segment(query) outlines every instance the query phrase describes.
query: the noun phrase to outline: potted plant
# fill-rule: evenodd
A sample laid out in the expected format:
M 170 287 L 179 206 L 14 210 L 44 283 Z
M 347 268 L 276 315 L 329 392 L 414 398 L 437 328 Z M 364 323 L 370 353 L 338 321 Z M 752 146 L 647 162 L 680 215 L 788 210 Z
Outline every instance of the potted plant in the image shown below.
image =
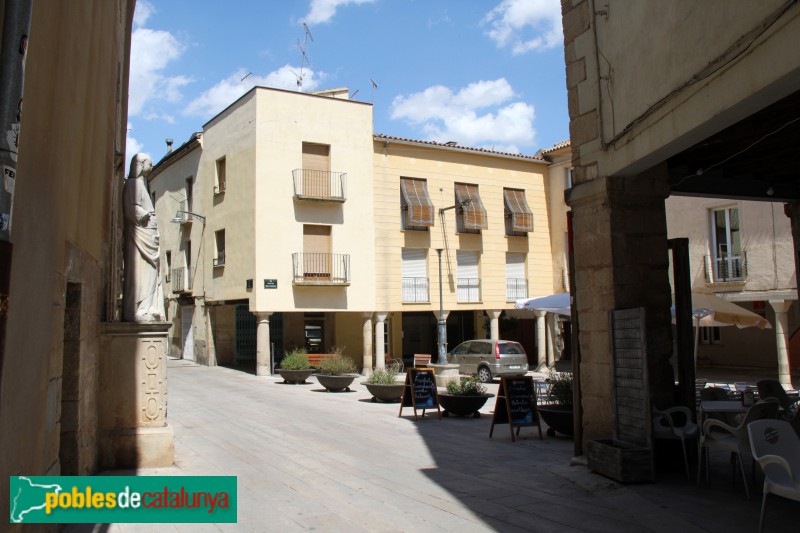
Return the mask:
M 289 351 L 284 357 L 281 362 L 281 368 L 275 369 L 284 380 L 285 383 L 298 384 L 302 384 L 313 372 L 308 359 L 306 350 L 301 348 L 296 348 Z
M 480 417 L 479 409 L 482 408 L 488 399 L 494 396 L 494 394 L 488 393 L 486 387 L 475 378 L 462 376 L 460 379 L 454 379 L 447 382 L 446 387 L 446 392 L 441 392 L 438 394 L 439 402 L 444 411 L 443 416 L 448 416 L 451 414 L 458 416 L 473 416 L 476 418 Z
M 349 386 L 358 375 L 356 363 L 351 359 L 343 355 L 343 348 L 334 348 L 332 355 L 323 359 L 319 365 L 319 372 L 316 376 L 319 383 L 325 387 L 328 392 L 340 391 L 344 390 L 350 392 Z
M 553 403 L 539 406 L 538 410 L 542 418 L 548 426 L 547 432 L 548 436 L 554 436 L 556 432 L 570 436 L 574 435 L 573 396 L 573 381 L 571 372 L 551 372 L 551 376 L 548 380 L 550 384 L 549 391 L 549 397 Z
M 398 381 L 397 377 L 399 373 L 397 365 L 390 365 L 383 369 L 375 369 L 365 382 L 361 382 L 373 396 L 372 401 L 395 402 L 400 400 L 402 396 L 405 384 L 403 381 Z

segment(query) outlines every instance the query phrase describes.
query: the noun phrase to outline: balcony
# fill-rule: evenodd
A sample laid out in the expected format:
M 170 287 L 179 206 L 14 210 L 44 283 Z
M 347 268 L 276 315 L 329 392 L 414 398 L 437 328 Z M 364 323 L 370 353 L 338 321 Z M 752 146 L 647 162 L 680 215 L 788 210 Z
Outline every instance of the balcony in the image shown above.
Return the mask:
M 305 200 L 331 202 L 344 202 L 346 199 L 346 173 L 305 169 L 293 169 L 294 198 L 298 200 Z
M 746 252 L 744 251 L 740 254 L 726 254 L 718 256 L 712 256 L 708 255 L 704 256 L 704 267 L 706 283 L 745 282 L 747 275 L 747 269 Z
M 527 280 L 523 278 L 507 278 L 507 293 L 506 300 L 510 302 L 515 301 L 518 299 L 527 298 L 528 296 Z
M 429 289 L 429 281 L 427 277 L 402 277 L 402 303 L 425 303 L 430 302 Z
M 457 302 L 462 303 L 477 303 L 481 301 L 480 290 L 480 280 L 477 278 L 457 278 Z
M 173 293 L 187 293 L 191 292 L 191 289 L 188 269 L 184 267 L 172 269 L 171 281 Z
M 308 253 L 293 253 L 292 257 L 293 263 L 293 285 L 313 285 L 342 286 L 350 284 L 350 254 Z

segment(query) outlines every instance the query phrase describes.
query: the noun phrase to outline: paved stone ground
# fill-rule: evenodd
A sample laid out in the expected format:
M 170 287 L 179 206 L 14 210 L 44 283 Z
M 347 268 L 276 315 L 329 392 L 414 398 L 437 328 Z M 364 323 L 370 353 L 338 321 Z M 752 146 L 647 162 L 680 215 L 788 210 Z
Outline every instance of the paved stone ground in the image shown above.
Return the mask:
M 442 418 L 430 413 L 415 422 L 410 407 L 398 418 L 399 404 L 373 403 L 358 378 L 352 392 L 326 393 L 313 377 L 304 385 L 284 385 L 279 378 L 261 377 L 221 367 L 202 367 L 186 361 L 169 360 L 169 421 L 175 432 L 176 464 L 174 468 L 141 470 L 140 475 L 238 475 L 238 524 L 106 525 L 71 525 L 65 531 L 156 532 L 252 531 L 393 532 L 459 531 L 610 532 L 719 532 L 756 531 L 761 500 L 760 478 L 753 482 L 751 499 L 746 501 L 740 478 L 734 486 L 727 455 L 712 453 L 711 483 L 698 487 L 684 475 L 682 457 L 660 462 L 657 483 L 622 485 L 591 472 L 584 466 L 571 466 L 573 441 L 556 436 L 539 440 L 536 428 L 523 428 L 516 443 L 512 443 L 507 425 L 496 425 L 493 438 L 488 437 L 494 398 L 483 409 L 481 419 Z M 800 503 L 772 497 L 768 508 L 766 531 L 800 531 Z

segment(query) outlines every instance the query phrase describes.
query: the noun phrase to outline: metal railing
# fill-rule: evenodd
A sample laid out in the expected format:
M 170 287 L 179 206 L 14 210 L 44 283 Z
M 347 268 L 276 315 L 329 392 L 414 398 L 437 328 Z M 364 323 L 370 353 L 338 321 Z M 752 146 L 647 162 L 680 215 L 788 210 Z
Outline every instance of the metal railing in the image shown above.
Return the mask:
M 745 281 L 747 277 L 747 270 L 746 251 L 739 254 L 726 254 L 718 256 L 714 256 L 708 255 L 704 256 L 704 266 L 706 281 L 708 283 L 714 283 L 738 281 Z
M 402 302 L 407 303 L 430 302 L 429 289 L 429 281 L 427 277 L 402 277 Z
M 457 278 L 457 302 L 464 303 L 480 302 L 480 280 L 477 278 Z
M 346 284 L 350 282 L 350 254 L 310 253 L 293 253 L 292 257 L 293 263 L 293 283 L 323 284 L 328 285 Z
M 173 268 L 171 277 L 172 291 L 174 293 L 190 292 L 189 274 L 188 269 L 184 267 Z
M 523 278 L 507 278 L 507 293 L 506 297 L 507 301 L 515 301 L 515 300 L 528 297 L 527 279 Z
M 306 169 L 296 169 L 292 171 L 294 187 L 294 197 L 304 199 L 308 199 L 338 201 L 342 202 L 346 200 L 346 173 Z

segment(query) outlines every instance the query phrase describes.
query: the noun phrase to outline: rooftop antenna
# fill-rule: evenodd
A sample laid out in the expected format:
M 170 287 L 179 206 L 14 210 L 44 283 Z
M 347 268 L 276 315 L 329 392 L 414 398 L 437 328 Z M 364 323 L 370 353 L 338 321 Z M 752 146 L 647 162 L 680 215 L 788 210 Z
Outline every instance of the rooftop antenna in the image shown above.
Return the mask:
M 304 69 L 307 64 L 310 69 L 310 61 L 307 54 L 308 46 L 309 41 L 313 42 L 314 40 L 309 28 L 305 22 L 303 22 L 304 38 L 302 45 L 298 38 L 297 45 L 301 52 L 301 61 L 299 74 L 292 71 L 296 78 L 297 90 L 301 91 L 305 74 Z
M 379 86 L 377 82 L 370 78 L 369 81 L 371 82 L 372 88 L 372 102 L 374 105 L 375 95 L 375 89 L 379 88 Z
M 241 78 L 240 82 L 244 82 L 248 77 L 252 75 L 252 72 L 248 72 L 243 78 Z

